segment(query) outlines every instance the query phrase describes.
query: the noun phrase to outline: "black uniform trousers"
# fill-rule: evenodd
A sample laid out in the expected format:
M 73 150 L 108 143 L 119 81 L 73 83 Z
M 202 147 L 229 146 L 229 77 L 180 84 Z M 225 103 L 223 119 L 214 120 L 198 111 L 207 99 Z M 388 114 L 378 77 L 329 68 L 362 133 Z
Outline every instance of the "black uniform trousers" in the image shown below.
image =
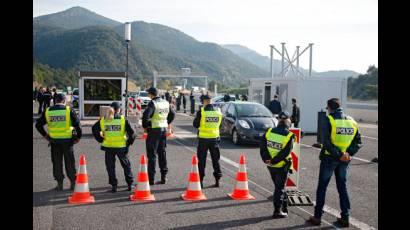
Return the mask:
M 181 98 L 177 98 L 176 100 L 177 106 L 177 111 L 180 111 L 181 103 Z
M 38 102 L 39 104 L 38 111 L 38 115 L 41 115 L 43 111 L 43 108 L 44 104 L 43 106 L 44 101 L 43 100 L 39 100 Z
M 109 184 L 115 187 L 118 183 L 116 176 L 115 167 L 116 158 L 115 157 L 117 156 L 124 171 L 124 175 L 127 185 L 131 185 L 133 182 L 133 175 L 131 169 L 131 164 L 129 159 L 127 153 L 123 152 L 118 152 L 118 153 L 110 151 L 105 151 L 105 159 L 106 169 L 108 173 L 109 179 Z
M 195 100 L 192 99 L 190 103 L 191 114 L 194 114 L 195 112 Z
M 55 180 L 59 182 L 61 182 L 65 179 L 63 172 L 63 160 L 64 158 L 64 162 L 67 176 L 72 183 L 75 183 L 76 178 L 76 174 L 75 161 L 73 147 L 72 143 L 68 142 L 63 142 L 65 143 L 50 143 L 51 147 L 51 158 L 53 165 L 53 175 Z
M 148 173 L 149 179 L 150 181 L 154 181 L 156 171 L 155 168 L 157 154 L 158 156 L 159 167 L 160 169 L 161 175 L 166 175 L 168 171 L 166 155 L 166 131 L 164 130 L 156 129 L 152 129 L 148 131 L 147 136 L 146 143 L 146 147 L 148 162 Z
M 273 202 L 274 210 L 278 212 L 279 212 L 282 206 L 285 210 L 287 207 L 287 199 L 285 191 L 285 185 L 288 175 L 288 173 L 289 172 L 285 171 L 284 167 L 280 168 L 275 168 L 267 166 L 268 169 L 275 187 L 273 198 Z
M 199 138 L 198 143 L 197 151 L 198 163 L 198 168 L 201 182 L 205 176 L 205 171 L 207 154 L 208 150 L 210 151 L 214 172 L 213 174 L 216 180 L 218 180 L 222 177 L 222 173 L 220 167 L 219 161 L 220 157 L 219 143 L 219 139 L 215 138 L 210 139 L 204 138 Z

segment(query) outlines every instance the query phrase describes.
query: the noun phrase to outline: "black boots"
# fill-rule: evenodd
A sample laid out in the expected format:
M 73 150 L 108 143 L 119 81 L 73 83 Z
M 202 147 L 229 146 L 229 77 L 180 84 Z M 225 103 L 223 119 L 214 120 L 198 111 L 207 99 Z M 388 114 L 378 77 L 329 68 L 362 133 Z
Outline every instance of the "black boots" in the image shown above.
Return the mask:
M 219 187 L 219 179 L 216 179 L 215 182 L 214 187 Z
M 349 227 L 349 218 L 337 218 L 337 221 L 336 222 L 342 227 Z
M 113 185 L 111 191 L 112 193 L 116 193 L 117 191 L 117 185 Z
M 321 225 L 321 220 L 316 218 L 313 216 L 311 216 L 306 222 L 312 225 L 318 226 Z
M 203 181 L 201 179 L 200 184 L 202 190 L 203 188 Z
M 281 211 L 277 211 L 275 210 L 272 216 L 273 219 L 284 218 L 285 218 L 289 215 L 286 213 Z
M 55 190 L 60 191 L 64 190 L 63 189 L 63 181 L 58 181 L 58 183 L 56 187 L 55 186 Z
M 167 180 L 166 175 L 161 175 L 161 179 L 160 184 L 165 184 Z
M 128 185 L 127 191 L 132 191 L 133 190 L 135 186 L 133 184 L 129 184 L 131 185 Z
M 70 186 L 70 190 L 74 190 L 75 188 L 75 182 L 71 182 Z

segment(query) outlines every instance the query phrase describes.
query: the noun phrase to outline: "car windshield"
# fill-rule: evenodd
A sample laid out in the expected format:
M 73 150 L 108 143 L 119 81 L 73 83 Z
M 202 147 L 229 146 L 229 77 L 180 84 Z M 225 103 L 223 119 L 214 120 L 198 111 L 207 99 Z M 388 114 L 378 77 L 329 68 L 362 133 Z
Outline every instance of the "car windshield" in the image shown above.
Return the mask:
M 148 97 L 148 93 L 146 92 L 140 92 L 139 95 L 141 97 Z
M 264 106 L 260 104 L 235 104 L 236 109 L 237 111 L 238 117 L 273 117 L 270 111 Z

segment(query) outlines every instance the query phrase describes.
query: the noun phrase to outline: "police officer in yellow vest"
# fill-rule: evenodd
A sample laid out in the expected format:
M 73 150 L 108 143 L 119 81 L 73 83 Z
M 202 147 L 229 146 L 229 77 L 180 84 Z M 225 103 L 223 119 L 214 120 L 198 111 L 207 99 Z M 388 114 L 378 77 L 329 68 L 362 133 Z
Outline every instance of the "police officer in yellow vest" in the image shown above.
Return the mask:
M 279 113 L 279 121 L 277 127 L 273 128 L 269 128 L 265 134 L 261 139 L 260 144 L 260 154 L 263 161 L 267 166 L 275 187 L 273 198 L 273 205 L 274 207 L 273 218 L 284 218 L 288 216 L 287 203 L 287 199 L 285 191 L 285 185 L 289 172 L 292 168 L 291 156 L 290 154 L 293 148 L 293 144 L 295 136 L 289 129 L 291 125 L 290 116 L 288 112 L 284 111 Z
M 167 162 L 166 155 L 166 133 L 168 125 L 170 125 L 174 119 L 175 115 L 175 112 L 167 101 L 163 99 L 158 96 L 158 90 L 153 87 L 147 89 L 148 95 L 151 99 L 146 108 L 143 114 L 142 120 L 142 124 L 143 128 L 147 131 L 146 148 L 148 161 L 148 171 L 149 181 L 150 185 L 154 185 L 155 173 L 156 156 L 158 155 L 158 159 L 161 175 L 161 179 L 160 184 L 165 184 L 167 179 L 166 176 L 168 172 Z
M 125 180 L 128 186 L 128 191 L 132 190 L 134 186 L 130 160 L 128 157 L 129 146 L 132 145 L 135 139 L 134 131 L 125 117 L 120 114 L 121 108 L 119 102 L 112 102 L 111 107 L 103 117 L 92 126 L 92 132 L 95 138 L 101 145 L 101 150 L 105 151 L 105 160 L 106 168 L 109 178 L 109 183 L 112 187 L 111 192 L 117 192 L 117 186 L 118 182 L 116 177 L 115 166 L 116 156 L 117 156 L 123 169 Z
M 193 122 L 193 126 L 198 129 L 198 144 L 197 148 L 198 166 L 201 187 L 203 187 L 203 181 L 205 174 L 205 168 L 206 164 L 207 152 L 209 149 L 211 157 L 214 171 L 215 184 L 214 187 L 219 187 L 219 181 L 222 175 L 219 162 L 220 156 L 220 151 L 219 147 L 220 137 L 219 131 L 221 123 L 222 118 L 222 114 L 219 109 L 214 107 L 210 102 L 211 97 L 208 95 L 203 95 L 203 106 L 197 113 L 195 118 Z
M 361 147 L 361 138 L 357 124 L 352 118 L 344 114 L 342 108 L 340 108 L 340 100 L 337 98 L 332 98 L 327 101 L 327 109 L 329 114 L 322 127 L 322 141 L 323 145 L 319 157 L 321 161 L 320 166 L 319 179 L 316 196 L 316 204 L 314 214 L 314 216 L 311 216 L 308 222 L 314 225 L 320 225 L 325 201 L 326 190 L 332 175 L 334 172 L 336 179 L 336 184 L 340 199 L 341 217 L 337 219 L 337 223 L 343 227 L 349 227 L 350 204 L 346 185 L 347 179 L 347 170 L 352 156 L 356 154 Z
M 66 106 L 66 99 L 64 94 L 57 94 L 55 98 L 56 104 L 47 108 L 36 122 L 36 128 L 41 135 L 47 140 L 49 141 L 51 148 L 51 158 L 53 165 L 53 174 L 54 178 L 58 183 L 56 190 L 60 191 L 63 190 L 63 182 L 64 178 L 63 169 L 63 157 L 64 159 L 65 167 L 67 175 L 71 183 L 70 189 L 73 190 L 75 185 L 76 175 L 75 161 L 73 148 L 73 144 L 78 143 L 82 135 L 82 131 L 80 126 L 80 122 L 75 112 L 68 106 Z M 47 125 L 48 133 L 44 129 L 43 125 Z

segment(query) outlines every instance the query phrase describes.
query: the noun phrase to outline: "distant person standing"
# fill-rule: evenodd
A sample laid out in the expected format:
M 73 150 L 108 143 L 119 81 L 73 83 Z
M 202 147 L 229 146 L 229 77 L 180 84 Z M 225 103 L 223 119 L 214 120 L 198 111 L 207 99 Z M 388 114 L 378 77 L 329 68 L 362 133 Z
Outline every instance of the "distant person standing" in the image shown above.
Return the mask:
M 296 98 L 292 98 L 292 106 L 293 104 L 292 111 L 291 120 L 294 125 L 295 128 L 299 128 L 300 116 L 300 109 L 297 105 L 296 102 L 297 104 Z
M 43 98 L 44 88 L 42 87 L 40 87 L 38 92 L 37 95 L 37 100 L 39 104 L 38 111 L 38 115 L 41 115 L 43 111 L 44 96 Z
M 49 88 L 47 86 L 46 90 L 43 95 L 44 102 L 43 106 L 44 106 L 43 110 L 48 109 L 46 108 L 50 107 L 50 103 L 52 99 L 52 94 Z
M 190 102 L 191 110 L 191 114 L 192 116 L 195 112 L 195 100 L 194 95 L 194 91 L 192 88 L 190 95 Z
M 226 102 L 229 102 L 230 100 L 230 95 L 229 94 L 225 94 L 223 99 L 225 103 Z
M 53 93 L 52 97 L 53 101 L 53 105 L 57 104 L 56 103 L 55 99 L 57 95 L 57 91 L 56 88 L 53 88 L 52 91 L 53 92 L 52 95 Z
M 33 104 L 37 99 L 37 97 L 38 91 L 36 86 L 33 91 Z
M 166 91 L 165 95 L 165 99 L 170 103 L 171 103 L 171 93 L 170 95 L 169 91 Z
M 243 94 L 241 97 L 242 101 L 248 101 L 248 99 L 247 95 Z
M 186 105 L 187 101 L 185 93 L 182 93 L 182 99 L 184 111 L 185 114 L 186 112 Z
M 181 101 L 182 98 L 180 97 L 182 96 L 180 91 L 178 89 L 177 100 L 176 98 L 177 102 L 177 111 L 180 111 Z
M 269 106 L 269 110 L 273 113 L 271 114 L 277 115 L 281 113 L 282 112 L 282 108 L 280 103 L 278 99 L 278 94 L 277 96 L 275 93 L 274 98 L 270 103 Z

